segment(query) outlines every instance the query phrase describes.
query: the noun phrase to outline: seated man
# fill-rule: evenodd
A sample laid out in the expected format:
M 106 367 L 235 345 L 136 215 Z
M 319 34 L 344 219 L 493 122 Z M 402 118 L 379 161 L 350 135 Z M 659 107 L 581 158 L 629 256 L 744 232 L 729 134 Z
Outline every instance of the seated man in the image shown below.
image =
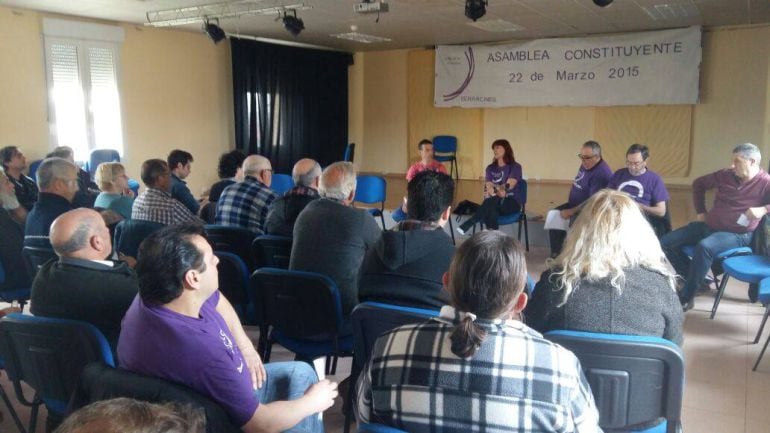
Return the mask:
M 50 246 L 48 238 L 51 224 L 61 214 L 73 209 L 72 202 L 78 189 L 77 167 L 71 162 L 62 158 L 55 157 L 45 159 L 40 165 L 37 171 L 38 186 L 40 191 L 37 201 L 28 215 L 25 227 L 25 246 Z
M 272 203 L 267 217 L 266 230 L 267 234 L 292 237 L 295 222 L 300 212 L 312 201 L 318 198 L 318 183 L 322 170 L 319 164 L 313 159 L 304 158 L 295 164 L 292 171 L 292 176 L 295 186 Z
M 361 267 L 359 285 L 359 302 L 370 301 L 437 310 L 449 302 L 448 294 L 443 290 L 442 277 L 447 270 L 455 250 L 450 238 L 443 229 L 451 216 L 451 207 L 454 191 L 454 183 L 449 175 L 430 171 L 424 171 L 417 174 L 408 184 L 407 219 L 402 221 L 392 230 L 383 232 L 380 240 L 367 252 Z
M 216 205 L 224 189 L 233 184 L 243 180 L 242 166 L 243 162 L 247 156 L 241 150 L 234 150 L 222 154 L 219 159 L 218 166 L 218 176 L 221 179 L 211 186 L 209 192 L 208 201 Z
M 559 213 L 562 219 L 569 220 L 578 213 L 581 205 L 596 192 L 606 187 L 613 173 L 609 166 L 603 159 L 601 153 L 601 147 L 598 142 L 590 140 L 583 144 L 578 157 L 582 162 L 569 193 L 568 202 L 555 208 Z M 566 237 L 566 231 L 550 229 L 549 234 L 551 257 L 556 257 L 561 251 L 563 243 Z
M 626 168 L 617 170 L 609 181 L 607 188 L 619 190 L 626 193 L 635 201 L 649 221 L 656 233 L 659 237 L 666 233 L 661 233 L 659 221 L 666 216 L 666 208 L 669 194 L 663 181 L 658 174 L 647 169 L 647 163 L 649 156 L 649 150 L 647 146 L 633 143 L 626 152 Z
M 63 213 L 51 224 L 50 237 L 52 246 L 59 257 L 59 261 L 50 261 L 41 267 L 32 283 L 31 310 L 33 315 L 86 321 L 97 327 L 105 336 L 114 350 L 117 346 L 121 320 L 138 292 L 138 281 L 132 269 L 124 262 L 115 262 L 107 259 L 112 251 L 110 232 L 100 214 L 92 209 L 80 208 Z
M 724 251 L 749 245 L 754 230 L 758 226 L 760 219 L 770 210 L 770 175 L 760 168 L 761 156 L 759 149 L 751 143 L 737 145 L 733 150 L 731 167 L 697 178 L 693 183 L 693 200 L 698 220 L 665 235 L 661 240 L 661 245 L 667 257 L 679 275 L 685 278 L 684 285 L 680 291 L 679 297 L 685 311 L 691 309 L 696 291 L 703 282 L 715 256 Z M 707 211 L 705 200 L 706 190 L 716 189 L 713 207 Z M 682 247 L 695 244 L 695 252 L 691 260 L 682 251 Z
M 247 433 L 284 431 L 323 432 L 323 426 L 317 414 L 330 407 L 337 394 L 336 384 L 327 380 L 319 382 L 311 366 L 302 362 L 262 363 L 231 305 L 218 290 L 217 258 L 204 237 L 201 226 L 186 224 L 165 228 L 151 235 L 140 248 L 137 266 L 140 287 L 139 292 L 124 318 L 118 348 L 119 365 L 126 370 L 183 384 L 208 397 L 223 407 L 234 423 Z
M 0 160 L 5 171 L 5 175 L 14 184 L 15 192 L 18 201 L 25 210 L 30 211 L 36 201 L 39 192 L 35 181 L 31 178 L 23 174 L 23 170 L 27 168 L 26 159 L 22 152 L 15 146 L 7 146 L 0 149 Z
M 188 188 L 187 184 L 184 180 L 190 175 L 193 158 L 190 153 L 182 150 L 175 149 L 170 152 L 167 159 L 167 163 L 171 173 L 171 196 L 182 203 L 186 207 L 194 214 L 198 213 L 200 205 Z
M 447 174 L 447 170 L 443 164 L 435 159 L 435 154 L 432 142 L 426 139 L 422 139 L 418 145 L 418 149 L 420 157 L 419 161 L 410 166 L 405 176 L 408 183 L 419 173 L 425 171 L 432 171 Z M 394 210 L 392 214 L 394 221 L 399 222 L 406 218 L 407 207 L 405 202 L 401 207 Z
M 0 283 L 0 291 L 4 290 L 25 289 L 29 288 L 30 280 L 22 255 L 24 236 L 24 223 L 28 212 L 18 201 L 14 191 L 14 185 L 5 175 L 4 171 L 0 167 L 0 240 L 0 262 L 5 270 L 5 281 Z
M 89 172 L 83 169 L 78 166 L 78 191 L 73 199 L 73 207 L 93 207 L 96 198 L 100 192 L 98 186 L 93 181 Z M 53 151 L 46 155 L 46 158 L 59 157 L 68 160 L 77 166 L 74 156 L 74 150 L 68 146 L 58 146 Z
M 340 292 L 343 314 L 348 315 L 358 302 L 358 284 L 359 272 L 365 253 L 374 246 L 381 236 L 381 230 L 372 216 L 365 210 L 352 207 L 356 184 L 356 174 L 351 162 L 336 162 L 327 167 L 322 173 L 319 186 L 321 199 L 310 202 L 300 214 L 295 224 L 289 269 L 314 272 L 329 276 L 337 285 Z
M 139 195 L 134 201 L 131 218 L 140 220 L 151 221 L 166 225 L 180 224 L 186 222 L 203 223 L 199 218 L 180 202 L 171 196 L 171 175 L 166 162 L 159 159 L 150 159 L 143 163 L 141 169 L 141 177 L 147 188 L 144 192 Z
M 270 205 L 278 197 L 270 188 L 273 170 L 269 160 L 259 155 L 250 155 L 244 160 L 243 165 L 244 181 L 239 183 L 228 186 L 222 193 L 217 204 L 215 220 L 217 224 L 248 229 L 258 235 L 265 234 L 265 223 Z

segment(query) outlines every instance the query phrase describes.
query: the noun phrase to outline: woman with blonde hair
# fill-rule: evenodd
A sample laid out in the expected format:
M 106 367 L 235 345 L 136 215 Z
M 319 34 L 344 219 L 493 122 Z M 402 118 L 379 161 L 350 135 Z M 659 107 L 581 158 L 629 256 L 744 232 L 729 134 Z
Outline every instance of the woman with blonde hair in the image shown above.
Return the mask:
M 94 208 L 101 208 L 105 210 L 111 210 L 118 214 L 127 220 L 131 218 L 132 207 L 134 198 L 133 193 L 128 187 L 128 178 L 123 165 L 117 162 L 107 162 L 99 165 L 96 170 L 95 177 L 96 182 L 102 192 L 98 195 L 94 204 Z
M 359 376 L 357 414 L 360 421 L 382 423 L 413 433 L 441 431 L 445 433 L 490 432 L 598 432 L 598 413 L 589 387 L 578 360 L 573 353 L 549 341 L 520 321 L 520 313 L 527 303 L 525 285 L 527 273 L 524 252 L 516 240 L 498 231 L 484 231 L 474 235 L 460 245 L 443 280 L 452 305 L 443 306 L 438 317 L 425 323 L 403 326 L 383 334 L 375 343 L 367 366 Z
M 597 193 L 586 202 L 568 235 L 563 250 L 555 259 L 547 259 L 548 269 L 542 275 L 534 290 L 533 296 L 525 312 L 527 324 L 542 332 L 558 329 L 633 335 L 660 336 L 681 345 L 683 314 L 675 289 L 675 273 L 666 259 L 654 232 L 634 201 L 623 193 L 607 189 Z

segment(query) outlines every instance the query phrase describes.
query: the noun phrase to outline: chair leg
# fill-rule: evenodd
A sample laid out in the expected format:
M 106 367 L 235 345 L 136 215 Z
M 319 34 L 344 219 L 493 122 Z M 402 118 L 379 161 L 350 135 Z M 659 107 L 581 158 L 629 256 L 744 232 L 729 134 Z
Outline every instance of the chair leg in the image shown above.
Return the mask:
M 752 369 L 752 371 L 756 371 L 757 368 L 768 346 L 768 343 L 770 343 L 770 337 L 769 335 L 761 351 L 759 356 L 756 361 Z
M 22 433 L 26 433 L 23 424 L 17 414 L 13 407 L 12 403 L 1 385 L 0 388 L 0 396 L 3 400 L 5 404 L 8 409 L 10 415 L 14 422 L 18 430 Z
M 350 378 L 350 382 L 348 386 L 348 392 L 345 398 L 347 402 L 347 406 L 348 410 L 344 414 L 344 428 L 343 433 L 350 433 L 350 426 L 352 419 L 355 390 L 358 375 L 355 371 L 355 367 L 352 367 Z M 346 406 L 343 404 L 343 408 Z
M 453 245 L 456 245 L 455 237 L 454 232 L 452 220 L 451 216 L 450 215 L 449 222 L 449 228 L 450 234 L 452 241 Z
M 381 212 L 380 214 L 382 226 L 383 231 L 386 230 L 384 215 L 384 212 Z
M 330 375 L 335 375 L 336 373 L 337 368 L 338 356 L 337 357 L 336 355 L 332 357 L 332 363 L 330 371 Z
M 272 341 L 267 340 L 266 343 L 265 352 L 263 358 L 263 363 L 267 363 L 270 361 L 272 345 Z
M 28 429 L 29 433 L 35 433 L 36 431 L 37 420 L 38 416 L 39 408 L 42 402 L 38 402 L 32 406 L 30 414 L 30 420 Z M 36 395 L 35 401 L 37 401 L 37 397 Z
M 729 274 L 725 273 L 721 280 L 713 306 L 711 312 L 710 319 L 714 319 L 717 309 L 725 290 L 726 286 L 729 279 Z
M 763 318 L 755 338 L 752 344 L 757 344 L 761 336 L 764 327 L 770 314 L 770 303 L 766 306 L 766 310 L 763 316 Z
M 525 241 L 526 251 L 529 252 L 529 248 L 528 229 L 528 223 L 525 212 L 522 216 L 523 217 L 525 236 Z

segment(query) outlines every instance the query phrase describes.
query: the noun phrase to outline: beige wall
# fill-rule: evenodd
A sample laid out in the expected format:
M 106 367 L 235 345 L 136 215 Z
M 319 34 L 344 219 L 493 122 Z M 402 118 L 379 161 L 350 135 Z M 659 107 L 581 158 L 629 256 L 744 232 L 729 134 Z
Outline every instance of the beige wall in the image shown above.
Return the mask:
M 125 152 L 123 160 L 131 176 L 138 179 L 141 162 L 150 158 L 165 158 L 170 150 L 177 147 L 190 151 L 194 156 L 193 172 L 189 180 L 191 191 L 196 194 L 216 180 L 216 167 L 219 154 L 233 147 L 232 91 L 229 48 L 226 42 L 215 45 L 202 34 L 181 31 L 154 29 L 125 24 L 106 23 L 123 26 L 126 38 L 121 51 L 120 87 Z M 30 161 L 44 156 L 51 148 L 48 138 L 47 104 L 42 32 L 42 18 L 47 15 L 29 11 L 16 11 L 0 6 L 0 121 L 0 146 L 13 144 L 21 146 Z M 75 21 L 82 18 L 64 17 Z
M 758 145 L 767 156 L 764 165 L 770 160 L 770 43 L 770 26 L 748 28 L 724 28 L 708 30 L 704 33 L 701 84 L 701 102 L 691 110 L 678 110 L 682 125 L 677 125 L 677 146 L 690 146 L 689 162 L 678 163 L 679 171 L 688 175 L 665 178 L 671 184 L 688 184 L 696 177 L 727 165 L 731 148 L 740 142 L 752 142 Z M 594 107 L 522 107 L 518 108 L 484 109 L 479 121 L 484 137 L 468 155 L 480 154 L 476 168 L 461 170 L 461 177 L 475 178 L 491 158 L 489 143 L 498 138 L 508 138 L 514 145 L 518 160 L 523 164 L 526 177 L 538 179 L 570 180 L 578 166 L 575 156 L 580 142 L 603 134 L 606 129 L 605 119 L 612 118 Z M 410 75 L 409 57 L 403 51 L 369 52 L 359 55 L 366 64 L 364 71 L 364 148 L 370 148 L 369 139 L 377 139 L 376 152 L 361 155 L 361 165 L 369 171 L 404 173 L 408 167 L 407 144 L 400 141 L 403 131 L 411 131 L 411 119 L 400 114 L 405 100 L 411 104 L 408 83 L 401 79 L 402 70 Z M 622 162 L 622 154 L 613 156 L 613 165 L 616 169 Z M 448 111 L 434 110 L 434 116 L 449 116 Z M 650 166 L 655 169 L 655 148 Z M 658 153 L 664 159 L 670 148 Z M 395 77 L 386 80 L 385 74 L 396 73 Z M 468 130 L 475 130 L 480 125 L 467 125 Z M 638 110 L 648 116 L 650 110 Z M 378 132 L 370 134 L 370 127 Z M 381 139 L 385 133 L 390 139 Z

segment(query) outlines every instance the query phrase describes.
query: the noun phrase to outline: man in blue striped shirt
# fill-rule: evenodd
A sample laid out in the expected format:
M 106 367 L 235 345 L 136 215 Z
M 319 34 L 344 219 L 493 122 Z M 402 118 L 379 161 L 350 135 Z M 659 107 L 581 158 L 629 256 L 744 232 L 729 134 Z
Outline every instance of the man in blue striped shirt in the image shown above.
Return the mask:
M 270 205 L 278 197 L 270 188 L 273 170 L 270 161 L 265 157 L 258 155 L 250 155 L 244 160 L 243 165 L 244 181 L 228 186 L 223 192 L 217 204 L 215 220 L 216 224 L 227 226 L 246 228 L 258 235 L 265 234 L 264 227 Z

